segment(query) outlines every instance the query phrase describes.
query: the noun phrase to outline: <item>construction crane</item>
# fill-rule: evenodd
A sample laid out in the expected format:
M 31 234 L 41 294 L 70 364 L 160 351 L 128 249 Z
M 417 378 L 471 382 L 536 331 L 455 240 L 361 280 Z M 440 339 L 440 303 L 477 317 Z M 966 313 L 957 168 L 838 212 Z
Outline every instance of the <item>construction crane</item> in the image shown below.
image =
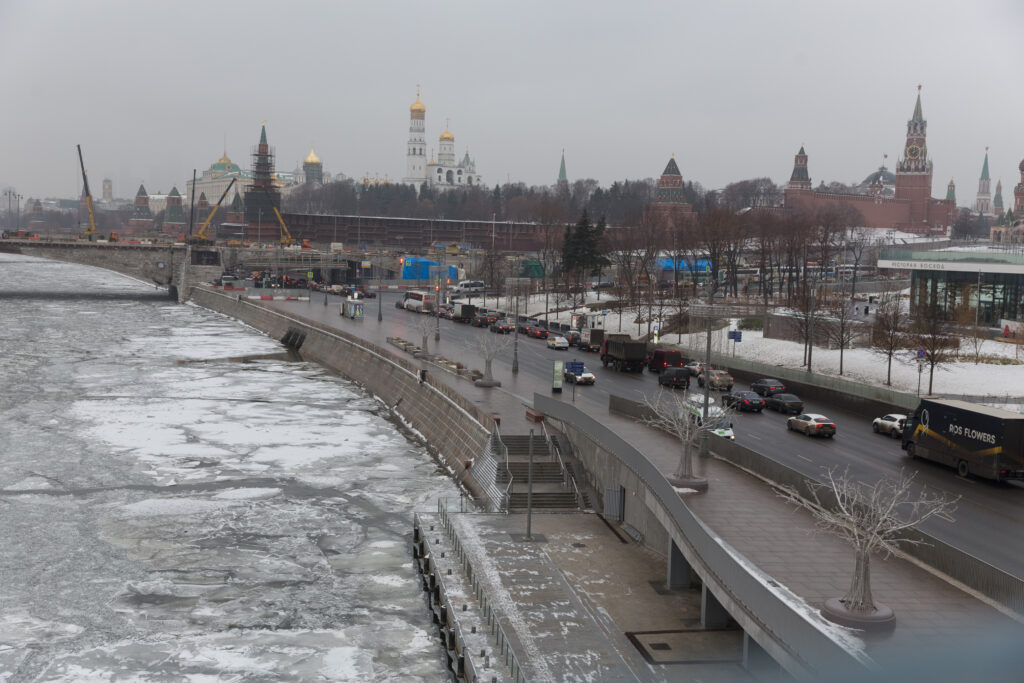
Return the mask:
M 236 178 L 232 178 L 231 181 L 215 205 L 192 241 L 193 243 L 207 242 L 211 241 L 207 234 L 207 230 L 214 216 L 228 193 L 237 180 Z
M 273 207 L 273 210 L 281 226 L 281 234 L 280 241 L 282 245 L 287 246 L 292 244 L 296 241 L 291 235 L 277 207 Z
M 89 228 L 82 234 L 92 242 L 93 236 L 97 234 L 95 223 L 94 211 L 91 193 L 89 187 L 80 145 L 76 145 L 78 153 L 86 198 L 86 202 L 89 215 Z

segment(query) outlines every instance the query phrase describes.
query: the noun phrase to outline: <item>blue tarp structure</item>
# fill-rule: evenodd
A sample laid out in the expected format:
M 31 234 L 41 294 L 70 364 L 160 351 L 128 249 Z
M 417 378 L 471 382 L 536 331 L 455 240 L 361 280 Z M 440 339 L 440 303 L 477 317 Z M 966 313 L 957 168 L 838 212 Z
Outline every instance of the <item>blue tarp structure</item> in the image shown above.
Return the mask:
M 711 262 L 707 260 L 696 260 L 696 266 L 692 266 L 690 261 L 683 259 L 676 261 L 670 258 L 658 258 L 658 269 L 663 270 L 672 271 L 674 268 L 682 272 L 711 272 Z
M 402 275 L 402 280 L 429 280 L 431 277 L 431 268 L 436 268 L 438 263 L 422 257 L 405 257 L 403 262 Z M 457 280 L 458 276 L 458 269 L 454 266 L 447 266 L 448 273 L 447 278 L 453 282 Z

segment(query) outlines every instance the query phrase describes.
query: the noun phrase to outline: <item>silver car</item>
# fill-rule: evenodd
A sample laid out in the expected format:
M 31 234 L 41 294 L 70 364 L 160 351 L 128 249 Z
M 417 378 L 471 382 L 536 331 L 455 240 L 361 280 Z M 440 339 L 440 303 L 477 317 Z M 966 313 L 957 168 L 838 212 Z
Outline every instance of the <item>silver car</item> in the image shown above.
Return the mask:
M 875 433 L 885 434 L 895 438 L 901 438 L 907 417 L 905 414 L 887 414 L 886 416 L 873 419 L 872 428 Z

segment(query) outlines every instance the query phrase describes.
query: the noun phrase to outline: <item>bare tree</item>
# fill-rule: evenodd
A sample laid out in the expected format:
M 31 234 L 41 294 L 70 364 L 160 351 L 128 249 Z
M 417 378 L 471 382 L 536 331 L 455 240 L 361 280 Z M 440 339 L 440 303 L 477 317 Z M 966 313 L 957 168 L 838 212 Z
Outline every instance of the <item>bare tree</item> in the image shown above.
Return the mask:
M 478 386 L 500 386 L 501 383 L 493 378 L 492 366 L 494 358 L 511 344 L 511 338 L 503 334 L 485 334 L 476 336 L 475 347 L 484 360 L 484 377 L 474 383 Z
M 703 403 L 691 403 L 679 393 L 660 391 L 655 398 L 644 396 L 644 404 L 647 409 L 647 416 L 641 419 L 642 423 L 669 433 L 679 441 L 680 449 L 680 459 L 674 474 L 673 485 L 690 485 L 702 479 L 695 476 L 693 465 L 693 451 L 698 435 L 704 430 L 712 431 L 731 426 L 732 411 L 711 405 L 706 419 L 700 419 L 703 412 Z
M 874 245 L 875 241 L 869 229 L 862 227 L 854 227 L 849 230 L 846 242 L 846 249 L 850 254 L 852 259 L 851 290 L 850 292 L 851 298 L 856 294 L 856 289 L 859 266 L 870 248 Z
M 886 385 L 891 387 L 891 371 L 893 358 L 898 351 L 907 348 L 908 343 L 907 330 L 909 316 L 903 309 L 898 297 L 883 301 L 877 308 L 874 325 L 872 331 L 872 350 L 887 358 L 887 376 Z
M 882 479 L 871 485 L 857 481 L 847 468 L 842 471 L 830 468 L 825 483 L 810 484 L 810 498 L 803 498 L 792 488 L 782 489 L 780 496 L 811 512 L 820 528 L 834 532 L 853 546 L 856 555 L 854 572 L 849 589 L 841 601 L 847 611 L 867 616 L 878 612 L 871 590 L 870 560 L 873 553 L 880 553 L 884 559 L 893 553 L 899 544 L 918 544 L 923 541 L 906 538 L 905 532 L 936 516 L 949 517 L 955 510 L 959 497 L 951 499 L 942 494 L 931 493 L 926 489 L 914 490 L 914 475 L 901 470 L 896 479 Z
M 943 365 L 954 360 L 959 347 L 958 340 L 947 333 L 941 308 L 936 305 L 922 307 L 912 321 L 910 333 L 911 344 L 918 349 L 924 351 L 923 362 L 929 366 L 929 376 L 928 395 L 932 394 L 935 368 Z
M 843 288 L 839 287 L 829 294 L 825 302 L 826 309 L 832 317 L 824 327 L 829 342 L 838 346 L 840 354 L 839 371 L 841 377 L 844 372 L 844 352 L 847 347 L 851 347 L 857 332 L 854 313 L 855 309 Z
M 957 322 L 960 328 L 961 335 L 970 351 L 976 365 L 980 362 L 982 347 L 988 339 L 988 331 L 984 326 L 977 324 L 978 313 L 976 308 L 970 306 L 966 300 L 962 305 L 957 308 L 956 312 Z
M 425 316 L 417 322 L 416 327 L 421 336 L 421 347 L 423 355 L 429 355 L 429 351 L 428 344 L 429 336 L 433 334 L 436 328 L 436 323 L 431 316 Z

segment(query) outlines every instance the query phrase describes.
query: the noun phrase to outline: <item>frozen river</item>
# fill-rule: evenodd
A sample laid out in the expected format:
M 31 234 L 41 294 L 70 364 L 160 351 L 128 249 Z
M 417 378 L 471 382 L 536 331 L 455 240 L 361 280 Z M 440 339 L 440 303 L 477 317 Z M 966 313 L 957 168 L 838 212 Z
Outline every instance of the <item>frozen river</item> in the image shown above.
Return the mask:
M 436 509 L 436 498 L 457 495 L 455 486 L 421 445 L 411 441 L 382 405 L 357 386 L 313 364 L 285 356 L 278 343 L 234 321 L 193 306 L 123 297 L 153 294 L 152 288 L 103 271 L 0 253 L 0 680 L 35 681 L 130 680 L 134 681 L 447 680 L 411 559 L 408 538 L 414 509 Z M 60 292 L 105 294 L 105 298 L 66 297 Z M 16 294 L 54 290 L 52 298 Z

